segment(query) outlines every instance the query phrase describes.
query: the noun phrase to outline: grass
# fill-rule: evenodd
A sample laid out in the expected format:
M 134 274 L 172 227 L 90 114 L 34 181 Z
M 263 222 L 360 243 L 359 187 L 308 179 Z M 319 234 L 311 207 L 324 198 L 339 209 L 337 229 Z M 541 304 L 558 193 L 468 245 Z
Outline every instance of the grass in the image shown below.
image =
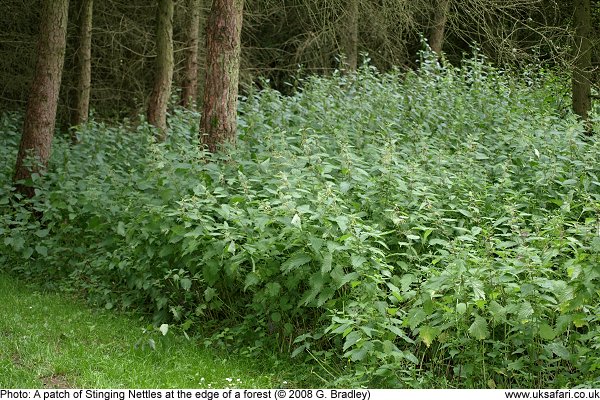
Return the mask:
M 229 355 L 199 346 L 192 340 L 170 333 L 163 337 L 160 333 L 150 335 L 143 332 L 143 321 L 109 311 L 88 308 L 69 295 L 45 292 L 36 287 L 22 283 L 6 275 L 0 275 L 0 388 L 58 388 L 81 387 L 108 388 L 243 388 L 276 387 L 303 384 L 291 381 L 292 366 L 278 364 L 271 359 L 259 360 Z M 155 340 L 155 351 L 146 345 L 150 339 Z

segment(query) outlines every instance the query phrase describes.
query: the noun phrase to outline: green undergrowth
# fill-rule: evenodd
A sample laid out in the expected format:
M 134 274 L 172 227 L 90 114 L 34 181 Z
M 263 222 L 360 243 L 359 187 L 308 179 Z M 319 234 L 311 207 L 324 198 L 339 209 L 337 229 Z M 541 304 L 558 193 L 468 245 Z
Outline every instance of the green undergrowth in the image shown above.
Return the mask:
M 170 118 L 170 138 L 166 143 L 154 144 L 149 126 L 108 125 L 92 122 L 79 129 L 80 144 L 71 147 L 57 138 L 49 174 L 34 180 L 38 195 L 16 207 L 9 180 L 19 132 L 18 119 L 8 116 L 2 121 L 2 176 L 1 261 L 13 272 L 78 292 L 104 308 L 145 312 L 157 324 L 172 323 L 192 336 L 203 331 L 205 346 L 220 346 L 246 354 L 258 354 L 266 348 L 290 354 L 315 365 L 325 384 L 348 386 L 407 387 L 546 387 L 597 386 L 600 381 L 600 221 L 599 143 L 579 136 L 583 128 L 566 109 L 564 80 L 551 71 L 514 75 L 495 69 L 476 57 L 459 67 L 443 67 L 426 55 L 418 72 L 382 74 L 365 65 L 356 75 L 308 78 L 296 95 L 285 97 L 270 89 L 248 95 L 240 104 L 238 147 L 215 157 L 201 152 L 197 145 L 198 114 L 175 109 Z
M 0 275 L 0 388 L 69 388 L 73 387 L 104 388 L 250 388 L 303 386 L 311 383 L 299 380 L 303 377 L 310 379 L 310 373 L 303 375 L 291 364 L 278 364 L 266 357 L 254 359 L 201 348 L 179 332 L 165 331 L 165 335 L 131 316 L 116 315 L 113 311 L 88 309 L 70 295 L 44 292 L 33 286 L 27 286 L 6 275 Z

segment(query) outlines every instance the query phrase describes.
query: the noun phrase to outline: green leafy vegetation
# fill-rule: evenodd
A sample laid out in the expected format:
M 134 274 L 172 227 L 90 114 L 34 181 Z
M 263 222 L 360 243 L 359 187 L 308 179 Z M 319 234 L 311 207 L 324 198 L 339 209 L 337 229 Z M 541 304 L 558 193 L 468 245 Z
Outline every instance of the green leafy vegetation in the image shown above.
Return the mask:
M 4 115 L 1 125 L 1 175 L 0 262 L 5 270 L 83 295 L 101 307 L 148 314 L 156 326 L 169 322 L 207 346 L 221 346 L 250 356 L 272 348 L 313 364 L 324 385 L 395 387 L 550 387 L 597 386 L 600 382 L 600 213 L 599 143 L 581 138 L 582 125 L 567 111 L 565 80 L 551 72 L 534 72 L 517 76 L 492 68 L 476 57 L 457 68 L 443 67 L 426 54 L 417 72 L 383 74 L 365 65 L 355 75 L 306 78 L 297 94 L 285 97 L 272 89 L 249 93 L 240 105 L 239 144 L 225 155 L 203 153 L 197 148 L 198 114 L 176 109 L 170 117 L 170 135 L 166 143 L 154 143 L 151 127 L 143 123 L 135 127 L 90 122 L 77 132 L 81 142 L 74 146 L 57 137 L 48 174 L 33 179 L 38 195 L 16 204 L 10 181 L 20 125 L 18 116 Z

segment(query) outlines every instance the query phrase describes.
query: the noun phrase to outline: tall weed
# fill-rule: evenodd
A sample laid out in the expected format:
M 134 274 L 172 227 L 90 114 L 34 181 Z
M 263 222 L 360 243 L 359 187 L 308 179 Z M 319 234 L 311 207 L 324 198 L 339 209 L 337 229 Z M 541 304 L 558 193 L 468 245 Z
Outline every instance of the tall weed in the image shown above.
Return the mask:
M 0 229 L 3 267 L 70 287 L 103 306 L 148 313 L 156 323 L 176 322 L 190 332 L 209 326 L 219 332 L 204 342 L 243 345 L 251 353 L 273 343 L 296 356 L 318 361 L 327 384 L 391 387 L 517 387 L 597 385 L 600 374 L 600 272 L 597 267 L 600 249 L 598 143 L 581 141 L 579 124 L 571 114 L 560 117 L 560 81 L 549 74 L 518 76 L 493 68 L 477 57 L 456 68 L 439 65 L 435 59 L 426 55 L 418 72 L 383 74 L 366 65 L 355 74 L 307 78 L 297 94 L 286 97 L 271 89 L 249 94 L 240 105 L 239 144 L 226 155 L 205 154 L 197 148 L 197 114 L 176 109 L 170 119 L 170 138 L 165 144 L 152 142 L 152 128 L 142 123 L 136 129 L 91 122 L 79 131 L 81 143 L 72 147 L 58 137 L 49 173 L 35 180 L 38 196 L 21 207 L 11 200 L 10 171 L 3 169 Z M 14 155 L 19 127 L 15 116 L 2 118 L 2 159 L 10 161 Z

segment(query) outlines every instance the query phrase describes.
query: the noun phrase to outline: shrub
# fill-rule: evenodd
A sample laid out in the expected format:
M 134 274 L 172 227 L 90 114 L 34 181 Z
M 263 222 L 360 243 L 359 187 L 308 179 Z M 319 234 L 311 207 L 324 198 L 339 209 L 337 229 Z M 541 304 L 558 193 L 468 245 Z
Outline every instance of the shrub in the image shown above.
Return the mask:
M 10 173 L 2 169 L 4 179 L 0 225 L 2 264 L 9 269 L 77 290 L 106 307 L 149 313 L 156 323 L 176 322 L 190 332 L 208 324 L 218 331 L 207 343 L 240 344 L 255 352 L 272 343 L 296 355 L 318 360 L 326 371 L 328 384 L 391 387 L 510 387 L 596 385 L 600 363 L 598 239 L 598 144 L 579 139 L 580 126 L 572 115 L 558 116 L 557 103 L 550 100 L 561 81 L 548 74 L 533 79 L 497 70 L 476 57 L 458 68 L 442 66 L 426 55 L 418 72 L 382 74 L 366 65 L 354 76 L 310 77 L 296 95 L 286 97 L 271 89 L 249 94 L 241 104 L 239 144 L 227 154 L 209 155 L 197 149 L 197 114 L 177 109 L 170 118 L 170 140 L 154 144 L 150 127 L 142 123 L 135 129 L 92 122 L 80 129 L 81 143 L 73 147 L 57 137 L 49 174 L 35 181 L 38 195 L 30 202 L 10 203 Z M 18 127 L 16 116 L 3 117 L 1 156 L 9 161 L 14 156 Z

